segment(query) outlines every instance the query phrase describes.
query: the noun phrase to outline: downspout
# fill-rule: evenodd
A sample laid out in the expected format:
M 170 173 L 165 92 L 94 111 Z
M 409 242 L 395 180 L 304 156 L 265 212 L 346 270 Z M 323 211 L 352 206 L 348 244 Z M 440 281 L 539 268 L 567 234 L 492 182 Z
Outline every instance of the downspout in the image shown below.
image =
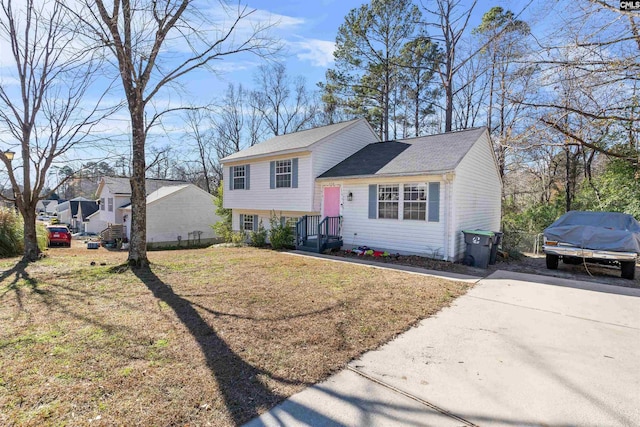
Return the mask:
M 445 205 L 444 214 L 444 227 L 443 225 L 444 233 L 444 260 L 447 261 L 452 260 L 451 252 L 452 240 L 456 238 L 451 233 L 451 224 L 453 221 L 453 215 L 454 213 L 452 203 L 452 188 L 451 190 L 454 174 L 452 173 L 447 173 L 442 176 L 444 184 L 444 201 Z

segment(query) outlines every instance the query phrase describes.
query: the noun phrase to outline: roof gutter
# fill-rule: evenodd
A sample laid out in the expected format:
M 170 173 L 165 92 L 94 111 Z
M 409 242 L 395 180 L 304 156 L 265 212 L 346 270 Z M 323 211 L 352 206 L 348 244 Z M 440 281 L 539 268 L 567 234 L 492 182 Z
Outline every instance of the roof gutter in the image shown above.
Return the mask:
M 302 149 L 291 149 L 254 155 L 235 158 L 229 159 L 228 157 L 220 160 L 220 164 L 240 163 L 244 162 L 248 160 L 265 159 L 274 157 L 278 157 L 289 154 L 306 154 L 310 153 L 307 146 Z
M 395 177 L 412 176 L 435 175 L 442 175 L 454 173 L 453 169 L 448 170 L 426 171 L 419 172 L 399 173 L 374 174 L 360 175 L 343 176 L 329 177 L 319 177 L 315 180 L 322 181 L 337 180 L 360 179 L 376 178 Z

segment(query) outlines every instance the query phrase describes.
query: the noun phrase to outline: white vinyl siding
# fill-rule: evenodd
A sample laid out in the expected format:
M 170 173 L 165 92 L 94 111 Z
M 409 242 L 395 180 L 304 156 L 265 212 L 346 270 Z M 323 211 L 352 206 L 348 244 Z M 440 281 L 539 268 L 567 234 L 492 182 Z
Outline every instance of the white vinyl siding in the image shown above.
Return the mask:
M 201 243 L 209 242 L 217 236 L 211 226 L 221 219 L 215 213 L 214 197 L 193 185 L 190 185 L 182 189 L 148 204 L 146 208 L 147 212 L 147 243 L 154 245 L 177 245 L 179 235 L 181 245 L 186 245 L 188 240 L 192 241 L 199 239 Z M 131 212 L 130 208 L 122 211 L 128 216 L 127 233 L 130 233 L 130 222 Z
M 397 184 L 402 191 L 404 184 L 439 182 L 438 177 L 430 176 L 418 177 L 412 177 L 409 181 L 406 177 L 352 180 L 336 181 L 342 185 L 344 194 L 353 193 L 352 201 L 345 200 L 342 208 L 343 224 L 343 239 L 345 248 L 350 248 L 365 245 L 380 250 L 385 250 L 394 253 L 416 254 L 441 259 L 445 257 L 444 225 L 442 221 L 438 222 L 431 222 L 424 220 L 404 220 L 400 210 L 398 219 L 391 220 L 374 218 L 369 218 L 369 186 L 374 184 L 384 186 Z M 441 199 L 440 206 L 440 217 L 442 218 L 443 203 Z
M 279 159 L 268 158 L 261 161 L 251 162 L 250 189 L 242 191 L 224 191 L 224 207 L 228 209 L 240 209 L 273 211 L 291 211 L 308 212 L 312 211 L 313 191 L 314 180 L 312 176 L 311 165 L 311 156 L 307 154 L 297 156 L 297 177 L 298 183 L 297 188 L 286 188 L 270 189 L 271 176 L 270 165 L 273 160 L 292 160 L 291 156 Z M 225 165 L 223 179 L 228 182 L 231 167 Z
M 258 225 L 261 221 L 263 226 L 267 231 L 271 229 L 270 222 L 272 211 L 260 210 L 234 210 L 232 214 L 232 230 L 241 230 L 241 217 L 243 221 L 247 217 L 253 217 Z M 290 211 L 277 211 L 276 215 L 281 216 L 281 221 L 283 221 L 293 229 L 295 234 L 295 226 L 300 217 L 307 215 L 316 215 L 317 213 L 310 212 Z
M 455 178 L 453 183 L 452 206 L 452 215 L 453 221 L 450 230 L 453 241 L 451 252 L 452 258 L 457 260 L 462 258 L 465 248 L 464 237 L 460 230 L 469 229 L 479 229 L 495 231 L 500 231 L 501 205 L 501 195 L 502 189 L 501 182 L 494 159 L 493 150 L 485 133 L 475 144 L 459 164 L 455 171 Z
M 98 212 L 96 223 L 107 224 L 123 224 L 123 214 L 122 209 L 118 209 L 130 203 L 130 198 L 128 195 L 116 194 L 111 193 L 108 187 L 104 186 L 98 196 L 101 201 L 101 207 Z M 108 211 L 108 203 L 103 203 L 109 200 L 111 200 L 112 209 Z M 102 231 L 106 226 L 98 230 Z
M 313 176 L 316 177 L 320 175 L 366 146 L 371 143 L 380 142 L 379 138 L 364 121 L 360 121 L 351 127 L 346 129 L 330 141 L 321 142 L 316 146 L 312 147 L 313 157 Z M 330 185 L 326 182 L 317 182 L 314 191 L 314 195 L 313 210 L 320 211 L 323 196 L 322 189 L 322 185 Z

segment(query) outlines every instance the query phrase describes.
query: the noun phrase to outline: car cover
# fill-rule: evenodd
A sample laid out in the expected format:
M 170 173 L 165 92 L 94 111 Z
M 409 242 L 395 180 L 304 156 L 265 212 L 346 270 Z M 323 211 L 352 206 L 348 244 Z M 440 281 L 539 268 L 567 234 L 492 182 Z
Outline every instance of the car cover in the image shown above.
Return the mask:
M 570 211 L 562 216 L 544 230 L 544 235 L 547 240 L 557 241 L 570 244 L 581 248 L 621 252 L 634 252 L 640 254 L 640 223 L 631 215 L 622 213 L 612 212 Z

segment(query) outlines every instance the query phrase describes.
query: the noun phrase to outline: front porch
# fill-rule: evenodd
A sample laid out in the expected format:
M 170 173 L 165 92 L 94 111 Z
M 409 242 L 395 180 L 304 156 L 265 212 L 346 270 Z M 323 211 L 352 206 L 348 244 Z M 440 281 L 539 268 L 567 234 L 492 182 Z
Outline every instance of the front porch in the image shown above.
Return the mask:
M 296 223 L 295 234 L 295 245 L 297 250 L 320 253 L 327 249 L 339 248 L 343 245 L 342 234 L 342 216 L 328 216 L 321 220 L 321 215 L 305 215 Z

